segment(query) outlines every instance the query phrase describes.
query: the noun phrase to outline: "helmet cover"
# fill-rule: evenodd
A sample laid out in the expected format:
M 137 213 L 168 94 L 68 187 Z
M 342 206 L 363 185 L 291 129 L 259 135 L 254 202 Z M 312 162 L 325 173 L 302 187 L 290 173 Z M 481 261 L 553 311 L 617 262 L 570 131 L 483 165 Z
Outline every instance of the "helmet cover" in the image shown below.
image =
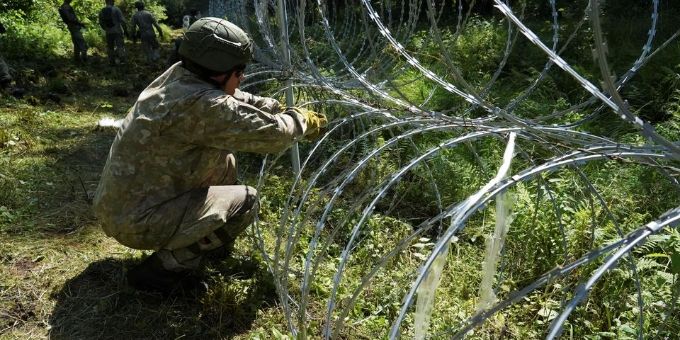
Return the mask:
M 244 31 L 236 25 L 226 20 L 213 17 L 205 17 L 198 20 L 191 25 L 184 34 L 184 38 L 178 51 L 181 56 L 211 71 L 220 72 L 226 72 L 238 65 L 247 64 L 251 60 L 253 53 L 253 45 L 252 41 Z

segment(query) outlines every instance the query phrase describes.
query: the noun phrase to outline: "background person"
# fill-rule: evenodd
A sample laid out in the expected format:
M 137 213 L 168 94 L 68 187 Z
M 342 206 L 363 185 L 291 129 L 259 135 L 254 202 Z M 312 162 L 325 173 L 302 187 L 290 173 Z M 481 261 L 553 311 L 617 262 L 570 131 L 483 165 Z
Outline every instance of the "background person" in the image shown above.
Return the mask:
M 183 29 L 186 30 L 195 22 L 199 19 L 201 18 L 200 11 L 197 10 L 192 8 L 189 13 L 183 17 Z
M 161 28 L 152 14 L 144 9 L 145 7 L 143 1 L 138 1 L 134 3 L 137 11 L 132 17 L 131 21 L 132 29 L 132 36 L 135 41 L 139 35 L 141 40 L 142 48 L 148 62 L 156 62 L 160 57 L 159 50 L 160 46 L 155 34 L 154 29 L 155 28 L 161 38 L 163 33 Z
M 12 78 L 9 72 L 9 68 L 8 66 L 2 57 L 2 55 L 0 55 L 0 90 L 3 89 L 8 88 L 12 82 Z M 4 34 L 6 31 L 5 27 L 1 22 L 0 24 L 0 34 Z
M 105 0 L 106 6 L 99 12 L 99 25 L 104 30 L 106 35 L 107 51 L 110 65 L 115 65 L 117 61 L 120 62 L 125 62 L 126 54 L 124 43 L 124 36 L 122 35 L 128 36 L 126 20 L 119 8 L 114 5 L 114 0 Z
M 84 39 L 81 31 L 85 26 L 77 17 L 74 10 L 71 5 L 72 0 L 64 0 L 63 4 L 59 8 L 59 13 L 63 21 L 66 25 L 70 33 L 74 50 L 74 59 L 77 63 L 86 62 L 87 58 L 87 51 L 88 47 Z

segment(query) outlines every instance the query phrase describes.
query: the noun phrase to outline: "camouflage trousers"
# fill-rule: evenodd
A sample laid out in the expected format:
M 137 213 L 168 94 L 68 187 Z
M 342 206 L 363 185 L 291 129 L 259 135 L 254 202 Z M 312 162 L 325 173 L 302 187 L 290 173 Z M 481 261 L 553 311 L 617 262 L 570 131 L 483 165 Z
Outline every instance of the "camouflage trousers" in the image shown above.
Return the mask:
M 142 49 L 146 57 L 147 62 L 155 62 L 160 58 L 160 54 L 159 50 L 160 46 L 153 30 L 149 30 L 141 32 L 140 37 L 141 35 L 141 41 Z
M 126 56 L 126 50 L 125 50 L 123 34 L 119 33 L 111 33 L 107 32 L 106 35 L 107 51 L 110 65 L 114 65 L 117 58 L 121 61 L 125 60 Z
M 196 189 L 166 204 L 156 212 L 161 220 L 174 221 L 182 213 L 181 221 L 174 234 L 165 245 L 157 252 L 166 269 L 175 270 L 193 269 L 199 266 L 202 256 L 206 253 L 232 244 L 238 235 L 242 233 L 253 220 L 258 208 L 257 192 L 254 188 L 242 185 L 229 185 L 225 186 L 212 186 L 208 188 Z
M 68 27 L 70 33 L 73 45 L 74 53 L 74 59 L 77 61 L 85 61 L 87 57 L 87 51 L 88 47 L 83 37 L 80 27 Z
M 226 167 L 215 169 L 207 181 L 208 186 L 191 190 L 148 211 L 138 222 L 139 229 L 147 231 L 142 234 L 121 233 L 115 237 L 120 243 L 139 249 L 155 249 L 165 268 L 171 270 L 197 269 L 204 254 L 222 247 L 231 245 L 235 240 L 253 221 L 259 207 L 256 189 L 243 185 L 236 185 L 236 159 L 231 153 L 226 156 Z

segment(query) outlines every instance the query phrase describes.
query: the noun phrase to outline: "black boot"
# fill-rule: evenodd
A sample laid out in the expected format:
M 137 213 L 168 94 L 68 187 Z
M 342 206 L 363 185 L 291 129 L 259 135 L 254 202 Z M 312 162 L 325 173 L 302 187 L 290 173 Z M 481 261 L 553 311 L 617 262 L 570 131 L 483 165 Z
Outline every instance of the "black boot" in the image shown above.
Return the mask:
M 181 271 L 173 271 L 164 268 L 161 260 L 155 252 L 139 264 L 128 271 L 127 276 L 127 281 L 129 285 L 139 290 L 151 292 L 159 292 L 166 296 L 178 293 L 188 293 L 199 294 L 205 292 L 207 288 L 206 284 L 189 270 Z
M 234 251 L 234 242 L 233 240 L 227 243 L 226 243 L 220 247 L 211 251 L 206 252 L 203 257 L 202 262 L 203 265 L 210 264 L 214 264 L 219 262 L 227 258 L 231 257 Z

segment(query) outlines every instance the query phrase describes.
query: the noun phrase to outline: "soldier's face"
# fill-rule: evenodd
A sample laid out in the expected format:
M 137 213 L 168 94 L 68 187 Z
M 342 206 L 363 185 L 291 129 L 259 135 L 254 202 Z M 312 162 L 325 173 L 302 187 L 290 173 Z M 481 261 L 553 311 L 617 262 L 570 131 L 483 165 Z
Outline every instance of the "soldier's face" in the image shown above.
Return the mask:
M 241 81 L 244 79 L 244 75 L 243 71 L 239 71 L 241 72 L 233 72 L 224 84 L 223 88 L 226 94 L 230 95 L 234 94 L 236 89 L 240 86 Z

